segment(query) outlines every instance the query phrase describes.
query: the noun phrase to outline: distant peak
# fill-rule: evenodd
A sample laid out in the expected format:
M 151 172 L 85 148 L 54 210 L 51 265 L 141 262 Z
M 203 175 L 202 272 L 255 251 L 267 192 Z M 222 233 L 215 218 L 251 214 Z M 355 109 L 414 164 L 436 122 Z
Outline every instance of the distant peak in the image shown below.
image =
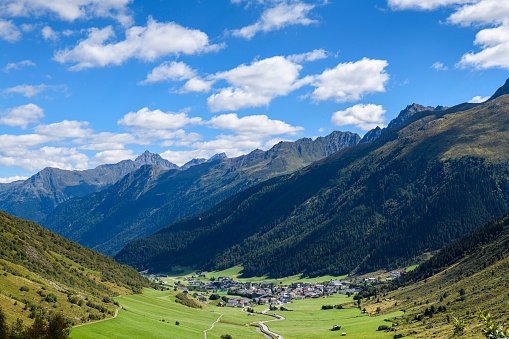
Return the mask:
M 226 153 L 222 152 L 223 153 L 218 153 L 214 155 L 206 161 L 209 162 L 210 162 L 222 159 L 227 158 L 227 157 Z
M 156 154 L 152 153 L 147 150 L 145 152 L 136 158 L 134 162 L 139 165 L 157 165 L 163 168 L 168 169 L 174 169 L 178 168 L 178 166 L 163 158 L 158 154 Z
M 504 95 L 509 94 L 509 79 L 507 79 L 504 85 L 498 89 L 488 101 L 494 100 L 495 99 L 499 97 Z

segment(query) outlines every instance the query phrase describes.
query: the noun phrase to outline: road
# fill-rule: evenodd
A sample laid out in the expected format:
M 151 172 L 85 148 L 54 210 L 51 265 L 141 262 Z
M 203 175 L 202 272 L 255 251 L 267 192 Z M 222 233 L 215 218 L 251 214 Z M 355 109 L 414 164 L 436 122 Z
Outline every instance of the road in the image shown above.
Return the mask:
M 204 339 L 207 339 L 207 331 L 211 330 L 215 327 L 214 326 L 220 319 L 223 316 L 222 313 L 212 325 L 209 329 L 205 330 L 204 331 Z

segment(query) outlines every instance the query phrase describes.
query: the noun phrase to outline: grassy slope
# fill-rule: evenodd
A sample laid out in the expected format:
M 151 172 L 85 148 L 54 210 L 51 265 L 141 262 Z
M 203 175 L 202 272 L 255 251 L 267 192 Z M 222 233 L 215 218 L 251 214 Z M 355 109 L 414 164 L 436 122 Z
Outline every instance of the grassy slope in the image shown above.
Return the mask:
M 498 231 L 492 233 L 487 242 L 483 241 L 466 249 L 456 257 L 449 255 L 453 251 L 447 251 L 442 257 L 452 257 L 456 261 L 449 267 L 421 281 L 389 293 L 387 296 L 380 297 L 381 303 L 372 300 L 361 305 L 373 314 L 378 306 L 383 313 L 404 309 L 406 313 L 400 326 L 406 333 L 417 332 L 415 338 L 447 338 L 453 333 L 452 316 L 465 318 L 470 322 L 466 332 L 469 337 L 481 338 L 479 327 L 479 322 L 474 316 L 477 309 L 483 307 L 494 316 L 496 321 L 509 323 L 509 214 L 481 227 L 476 232 L 491 226 Z M 413 320 L 415 316 L 422 315 L 426 308 L 442 306 L 447 307 L 447 312 L 435 314 L 432 318 L 426 317 L 421 321 Z M 463 288 L 465 292 L 463 301 L 460 292 Z M 452 323 L 447 323 L 447 314 L 450 318 Z M 435 326 L 431 329 L 426 328 L 431 325 Z M 426 263 L 419 268 L 426 268 Z M 384 301 L 387 297 L 392 301 Z M 475 240 L 477 237 L 469 237 Z M 470 234 L 476 235 L 475 231 Z
M 53 311 L 60 311 L 67 315 L 73 323 L 79 323 L 88 319 L 90 315 L 94 317 L 111 317 L 115 311 L 114 304 L 102 302 L 104 297 L 131 294 L 138 291 L 144 286 L 152 286 L 150 282 L 130 267 L 118 264 L 114 260 L 94 251 L 85 248 L 51 232 L 30 221 L 19 219 L 0 211 L 0 306 L 6 313 L 8 324 L 19 318 L 30 323 L 30 310 L 23 310 L 25 304 L 39 308 L 46 313 Z M 104 314 L 93 307 L 86 306 L 85 298 L 97 305 L 106 307 Z M 83 300 L 82 307 L 70 302 L 68 296 Z M 44 301 L 45 297 L 50 294 L 56 295 L 56 303 Z M 28 291 L 21 291 L 21 287 L 27 287 Z

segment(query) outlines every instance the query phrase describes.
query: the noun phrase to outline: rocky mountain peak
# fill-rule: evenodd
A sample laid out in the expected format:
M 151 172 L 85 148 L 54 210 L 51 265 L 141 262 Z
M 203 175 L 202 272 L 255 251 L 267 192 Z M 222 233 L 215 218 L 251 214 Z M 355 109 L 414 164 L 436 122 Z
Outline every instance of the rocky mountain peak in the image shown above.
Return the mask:
M 144 165 L 156 165 L 162 167 L 160 168 L 169 169 L 176 169 L 180 168 L 176 165 L 167 160 L 162 158 L 159 154 L 155 154 L 150 152 L 147 149 L 142 155 L 138 156 L 135 160 L 135 164 L 139 166 Z
M 509 79 L 507 79 L 504 85 L 498 89 L 488 101 L 494 100 L 495 99 L 503 95 L 509 94 Z

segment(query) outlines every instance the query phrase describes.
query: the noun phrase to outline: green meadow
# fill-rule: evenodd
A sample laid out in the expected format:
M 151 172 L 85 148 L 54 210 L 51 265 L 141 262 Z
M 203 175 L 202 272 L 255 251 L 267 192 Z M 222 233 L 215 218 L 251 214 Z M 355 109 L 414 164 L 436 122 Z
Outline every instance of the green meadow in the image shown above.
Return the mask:
M 329 338 L 341 336 L 341 333 L 345 332 L 349 338 L 392 338 L 395 332 L 377 332 L 378 326 L 383 325 L 391 326 L 393 323 L 383 320 L 403 315 L 403 312 L 397 312 L 381 317 L 371 317 L 363 313 L 357 308 L 353 308 L 322 310 L 322 305 L 337 305 L 352 301 L 352 298 L 341 295 L 323 298 L 298 300 L 291 304 L 286 304 L 285 307 L 294 311 L 276 311 L 272 312 L 283 316 L 287 319 L 280 321 L 275 321 L 267 324 L 271 330 L 281 335 L 286 339 L 299 338 Z M 335 325 L 340 325 L 342 330 L 336 331 L 329 330 Z M 261 306 L 257 306 L 257 310 L 264 308 Z
M 261 315 L 249 316 L 239 308 L 222 308 L 204 304 L 202 309 L 194 309 L 183 306 L 175 302 L 175 291 L 158 291 L 145 289 L 143 295 L 132 295 L 115 298 L 123 307 L 116 318 L 87 325 L 73 328 L 71 332 L 71 339 L 144 338 L 203 338 L 203 331 L 210 328 L 213 323 L 222 315 L 220 321 L 216 323 L 213 329 L 207 332 L 207 338 L 219 338 L 225 334 L 230 334 L 234 338 L 264 338 L 253 326 L 242 326 L 256 321 L 271 320 L 269 316 Z M 273 312 L 286 316 L 285 320 L 266 323 L 272 331 L 282 335 L 285 339 L 296 338 L 319 338 L 338 337 L 338 332 L 329 331 L 335 323 L 342 326 L 341 332 L 347 332 L 349 338 L 391 338 L 394 333 L 376 332 L 377 327 L 382 324 L 391 325 L 384 318 L 402 315 L 398 312 L 382 317 L 370 317 L 361 313 L 358 308 L 325 310 L 321 310 L 321 305 L 335 305 L 348 302 L 353 299 L 344 296 L 334 296 L 326 298 L 299 300 L 285 306 L 295 311 L 289 312 Z M 256 311 L 262 311 L 269 306 L 257 306 Z

